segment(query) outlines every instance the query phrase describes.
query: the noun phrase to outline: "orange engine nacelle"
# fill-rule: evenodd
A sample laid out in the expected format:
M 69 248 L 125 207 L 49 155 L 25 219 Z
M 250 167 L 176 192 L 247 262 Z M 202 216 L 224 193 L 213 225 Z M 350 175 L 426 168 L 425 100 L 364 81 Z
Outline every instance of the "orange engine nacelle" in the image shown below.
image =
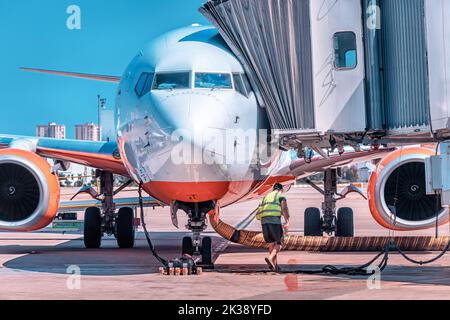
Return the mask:
M 441 206 L 440 201 L 440 195 L 426 195 L 425 159 L 435 154 L 432 150 L 421 148 L 403 148 L 392 153 L 385 158 L 378 164 L 376 169 L 370 179 L 368 189 L 369 207 L 374 218 L 381 226 L 393 230 L 401 231 L 420 230 L 430 228 L 436 226 L 436 216 L 440 225 L 448 222 L 448 209 Z
M 33 152 L 16 149 L 4 149 L 0 151 L 0 230 L 13 231 L 33 231 L 41 229 L 49 225 L 57 214 L 60 196 L 60 189 L 57 176 L 51 172 L 51 166 L 46 160 Z

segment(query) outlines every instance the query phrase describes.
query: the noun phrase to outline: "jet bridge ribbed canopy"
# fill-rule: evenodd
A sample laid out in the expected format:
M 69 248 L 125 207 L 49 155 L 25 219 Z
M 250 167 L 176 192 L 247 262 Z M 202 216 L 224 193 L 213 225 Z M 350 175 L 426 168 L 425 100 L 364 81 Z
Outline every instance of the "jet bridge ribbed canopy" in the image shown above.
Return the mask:
M 309 7 L 309 0 L 209 0 L 200 10 L 218 29 L 225 40 L 244 66 L 257 95 L 260 104 L 266 107 L 270 122 L 273 129 L 289 130 L 311 129 L 315 127 L 311 54 Z

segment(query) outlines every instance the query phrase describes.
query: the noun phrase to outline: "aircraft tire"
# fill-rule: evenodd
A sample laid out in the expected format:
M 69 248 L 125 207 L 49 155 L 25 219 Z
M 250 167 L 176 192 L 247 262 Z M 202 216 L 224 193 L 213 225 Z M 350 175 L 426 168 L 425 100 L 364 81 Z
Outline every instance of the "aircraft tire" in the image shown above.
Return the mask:
M 99 208 L 95 207 L 91 207 L 86 209 L 85 213 L 84 228 L 84 244 L 87 249 L 96 249 L 100 248 L 101 244 L 102 235 L 101 224 L 101 213 Z
M 305 210 L 304 219 L 304 236 L 307 237 L 314 237 L 323 236 L 322 228 L 321 213 L 319 209 L 317 208 L 308 208 Z
M 184 237 L 182 241 L 182 255 L 186 255 L 193 256 L 194 252 L 193 242 L 191 237 Z
M 213 264 L 212 257 L 212 239 L 209 237 L 204 237 L 202 240 L 202 246 L 201 250 L 202 256 L 202 265 L 211 265 Z
M 116 233 L 117 243 L 120 249 L 129 249 L 134 247 L 135 241 L 134 213 L 132 208 L 125 207 L 120 209 L 119 210 L 116 220 Z
M 350 208 L 341 208 L 338 210 L 337 217 L 337 223 L 336 236 L 341 237 L 353 237 L 354 235 L 354 214 L 352 209 Z

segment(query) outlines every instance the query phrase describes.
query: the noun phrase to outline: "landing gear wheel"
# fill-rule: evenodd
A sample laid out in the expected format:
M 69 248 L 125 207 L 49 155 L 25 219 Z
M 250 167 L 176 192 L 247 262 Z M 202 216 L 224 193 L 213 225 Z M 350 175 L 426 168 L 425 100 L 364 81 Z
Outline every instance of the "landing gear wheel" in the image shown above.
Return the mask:
M 337 217 L 337 221 L 336 236 L 339 237 L 353 237 L 354 235 L 354 222 L 353 215 L 354 217 L 353 210 L 350 208 L 341 208 L 338 210 Z
M 304 236 L 307 237 L 316 237 L 323 236 L 322 228 L 321 213 L 319 209 L 317 208 L 307 208 L 305 212 L 304 219 Z
M 186 255 L 193 256 L 194 252 L 193 242 L 191 237 L 184 237 L 182 243 L 182 255 Z
M 202 240 L 202 246 L 201 250 L 202 258 L 202 265 L 206 268 L 211 268 L 213 267 L 212 254 L 212 239 L 209 237 L 204 237 Z
M 84 244 L 87 249 L 96 249 L 100 248 L 101 244 L 102 233 L 101 218 L 101 213 L 99 208 L 95 207 L 91 207 L 86 209 L 85 213 L 84 228 Z
M 135 239 L 134 216 L 133 209 L 125 207 L 127 208 L 121 208 L 118 213 L 116 220 L 116 235 L 118 246 L 123 249 L 129 249 L 134 247 Z

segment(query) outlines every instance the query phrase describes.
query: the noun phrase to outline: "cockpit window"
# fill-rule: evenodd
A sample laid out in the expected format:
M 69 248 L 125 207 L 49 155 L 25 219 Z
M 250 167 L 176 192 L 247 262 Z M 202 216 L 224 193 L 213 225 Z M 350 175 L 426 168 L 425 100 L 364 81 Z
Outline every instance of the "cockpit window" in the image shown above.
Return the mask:
M 155 90 L 163 90 L 184 89 L 190 89 L 190 72 L 178 72 L 176 73 L 157 73 L 155 77 L 153 88 Z
M 195 78 L 195 88 L 219 89 L 233 89 L 232 84 L 231 75 L 227 73 L 196 73 Z
M 139 98 L 143 96 L 149 92 L 153 82 L 154 77 L 154 73 L 143 72 L 145 73 L 142 73 L 136 85 L 135 90 L 136 93 Z

